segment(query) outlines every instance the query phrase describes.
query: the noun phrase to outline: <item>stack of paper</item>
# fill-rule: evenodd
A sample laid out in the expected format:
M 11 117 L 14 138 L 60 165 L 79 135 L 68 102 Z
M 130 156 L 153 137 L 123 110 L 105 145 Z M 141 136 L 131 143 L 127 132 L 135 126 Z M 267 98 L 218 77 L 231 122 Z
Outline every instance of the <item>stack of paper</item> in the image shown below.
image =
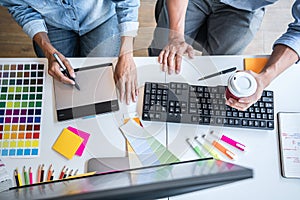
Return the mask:
M 11 186 L 12 188 L 12 180 L 10 179 L 4 163 L 3 163 L 1 159 L 0 160 L 0 192 L 5 191 L 3 190 L 8 190 Z
M 82 156 L 80 155 L 82 155 L 85 148 L 90 135 L 90 134 L 83 131 L 77 129 L 73 127 L 69 126 L 69 127 L 64 129 L 52 147 L 53 149 L 68 159 L 72 159 L 74 155 Z

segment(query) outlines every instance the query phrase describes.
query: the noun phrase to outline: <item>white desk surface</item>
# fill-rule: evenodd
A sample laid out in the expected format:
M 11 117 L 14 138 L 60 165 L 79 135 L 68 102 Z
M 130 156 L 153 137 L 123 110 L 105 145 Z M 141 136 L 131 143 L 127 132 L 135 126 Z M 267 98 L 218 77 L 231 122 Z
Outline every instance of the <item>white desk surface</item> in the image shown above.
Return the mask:
M 25 164 L 27 168 L 31 166 L 35 175 L 39 164 L 45 164 L 45 171 L 53 163 L 54 175 L 56 180 L 63 166 L 73 169 L 79 169 L 79 173 L 84 173 L 88 159 L 95 157 L 122 157 L 126 155 L 124 138 L 118 128 L 122 123 L 124 114 L 136 112 L 141 113 L 144 81 L 163 82 L 170 82 L 175 81 L 186 82 L 190 84 L 209 85 L 226 84 L 229 75 L 215 77 L 202 82 L 196 81 L 199 77 L 233 66 L 243 69 L 243 56 L 217 56 L 209 57 L 203 56 L 184 60 L 181 73 L 177 75 L 169 75 L 161 71 L 160 66 L 157 62 L 157 58 L 151 57 L 135 57 L 137 67 L 140 92 L 137 103 L 133 103 L 128 106 L 120 102 L 120 110 L 117 112 L 99 115 L 90 119 L 78 119 L 61 122 L 56 121 L 56 117 L 52 78 L 47 73 L 44 101 L 40 149 L 40 156 L 36 158 L 13 158 L 1 157 L 12 177 L 14 168 L 22 169 Z M 163 144 L 167 145 L 170 150 L 182 160 L 198 158 L 184 140 L 204 134 L 211 130 L 233 137 L 247 146 L 247 152 L 242 152 L 235 149 L 231 149 L 239 157 L 233 161 L 223 157 L 221 159 L 253 169 L 254 178 L 182 195 L 172 197 L 172 199 L 250 199 L 298 199 L 300 195 L 300 179 L 288 179 L 281 177 L 276 114 L 281 111 L 300 111 L 299 97 L 300 93 L 296 86 L 300 83 L 299 75 L 300 71 L 300 65 L 295 65 L 287 70 L 274 81 L 267 89 L 274 91 L 275 123 L 275 129 L 271 131 L 266 131 L 251 129 L 245 129 L 203 126 L 181 124 L 150 122 L 142 122 L 145 128 Z M 68 160 L 51 149 L 52 146 L 63 129 L 70 125 L 92 134 L 82 157 L 74 156 L 73 160 Z M 116 62 L 116 59 L 108 58 L 72 58 L 70 60 L 74 68 L 108 62 Z M 7 59 L 7 61 L 17 61 L 17 59 Z

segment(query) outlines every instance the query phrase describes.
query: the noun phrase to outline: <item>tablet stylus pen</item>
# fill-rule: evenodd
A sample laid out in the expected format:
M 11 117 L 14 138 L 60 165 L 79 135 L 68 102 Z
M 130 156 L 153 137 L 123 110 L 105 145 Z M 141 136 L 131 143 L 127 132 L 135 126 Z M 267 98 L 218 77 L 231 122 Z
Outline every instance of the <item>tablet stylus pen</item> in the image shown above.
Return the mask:
M 221 71 L 210 75 L 206 76 L 203 77 L 198 79 L 198 81 L 203 80 L 214 77 L 220 75 L 228 73 L 236 70 L 238 68 L 235 67 L 234 67 L 224 70 Z
M 67 77 L 75 82 L 75 86 L 79 91 L 80 89 L 80 88 L 78 84 L 73 77 L 72 78 L 67 69 L 59 57 L 55 52 L 53 55 L 56 60 L 59 64 L 60 66 L 63 70 L 63 72 Z

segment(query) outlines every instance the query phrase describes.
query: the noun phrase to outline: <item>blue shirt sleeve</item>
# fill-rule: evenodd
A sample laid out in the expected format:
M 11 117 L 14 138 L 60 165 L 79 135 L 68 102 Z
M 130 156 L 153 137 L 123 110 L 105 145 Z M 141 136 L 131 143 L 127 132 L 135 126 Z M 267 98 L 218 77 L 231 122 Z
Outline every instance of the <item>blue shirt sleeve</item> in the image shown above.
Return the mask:
M 293 5 L 292 10 L 292 14 L 295 20 L 291 23 L 289 25 L 286 33 L 285 33 L 276 41 L 275 42 L 273 47 L 277 44 L 282 44 L 287 46 L 293 49 L 298 55 L 299 58 L 300 56 L 300 0 L 296 0 L 296 1 Z
M 41 15 L 27 4 L 20 1 L 10 0 L 11 1 L 5 0 L 0 0 L 0 5 L 7 7 L 9 12 L 18 24 L 22 27 L 24 32 L 31 38 L 33 38 L 36 33 L 41 32 L 47 32 L 47 28 L 45 23 Z
M 138 9 L 140 5 L 140 1 L 138 0 L 112 0 L 116 5 L 115 10 L 116 8 L 116 13 L 118 18 L 119 28 L 121 36 L 131 36 L 135 37 L 137 34 L 139 24 L 138 21 Z

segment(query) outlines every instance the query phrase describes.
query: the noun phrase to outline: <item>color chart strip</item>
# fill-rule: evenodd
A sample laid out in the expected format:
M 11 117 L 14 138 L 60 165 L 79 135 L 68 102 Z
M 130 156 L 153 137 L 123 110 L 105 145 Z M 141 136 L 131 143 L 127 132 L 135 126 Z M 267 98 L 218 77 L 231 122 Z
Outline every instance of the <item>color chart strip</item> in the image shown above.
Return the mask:
M 121 127 L 120 128 L 122 132 L 139 158 L 141 162 L 144 166 L 148 166 L 153 165 L 171 163 L 180 161 L 179 160 L 179 159 L 157 140 L 152 136 L 142 127 L 132 120 L 129 120 L 126 124 Z
M 39 149 L 41 125 L 41 121 L 43 101 L 44 76 L 45 72 L 45 68 L 44 63 L 11 64 L 0 64 L 0 140 L 0 156 L 10 156 L 14 157 L 27 156 L 39 156 Z

